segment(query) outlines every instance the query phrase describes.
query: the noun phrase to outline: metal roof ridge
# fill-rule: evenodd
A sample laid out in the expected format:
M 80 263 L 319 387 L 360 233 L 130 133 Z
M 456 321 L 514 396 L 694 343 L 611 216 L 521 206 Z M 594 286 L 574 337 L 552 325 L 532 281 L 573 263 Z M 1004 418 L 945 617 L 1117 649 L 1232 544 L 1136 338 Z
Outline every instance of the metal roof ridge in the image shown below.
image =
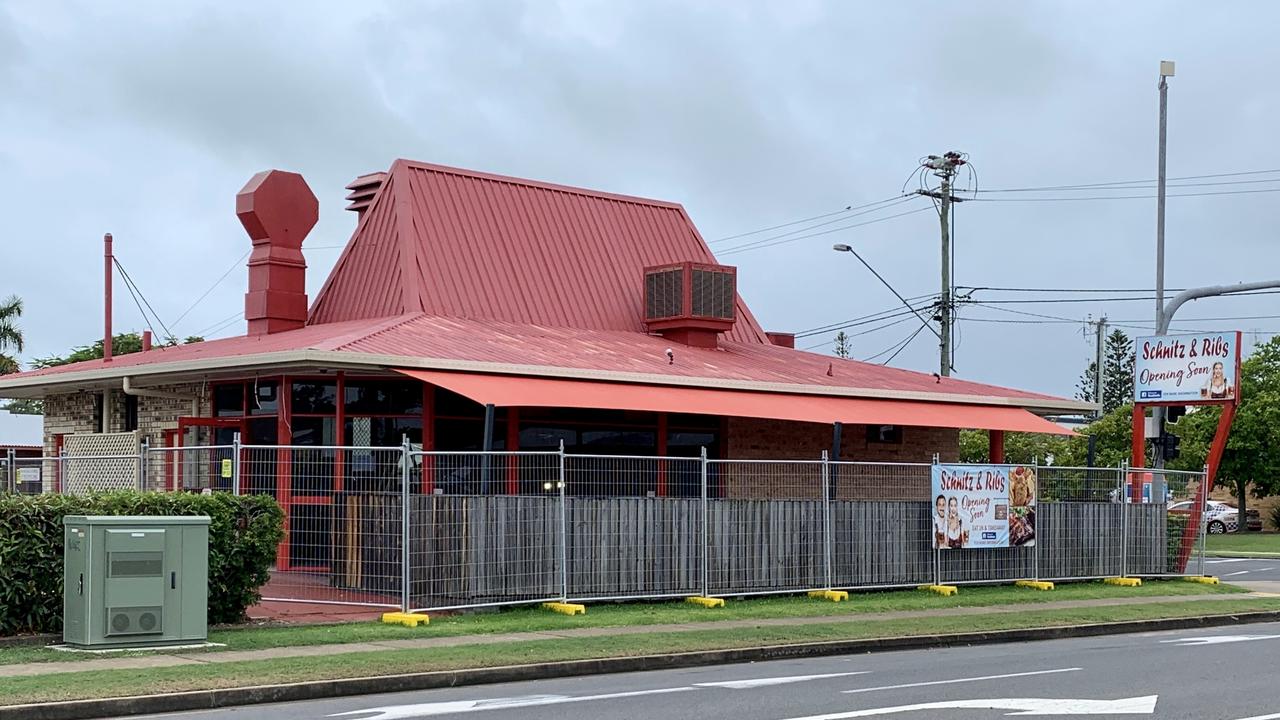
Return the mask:
M 611 192 L 520 177 L 437 164 L 403 158 L 399 158 L 391 165 L 402 164 L 409 168 L 459 176 L 527 186 L 541 189 L 597 198 L 672 209 L 684 210 L 683 205 L 677 202 Z
M 426 315 L 425 313 L 415 311 L 381 318 L 372 318 L 367 321 L 374 327 L 365 328 L 333 338 L 326 342 L 323 351 L 334 351 L 343 352 L 345 348 L 357 342 L 375 337 L 400 327 Z M 338 324 L 336 323 L 321 323 L 310 327 L 322 327 L 327 324 Z M 345 323 L 350 321 L 340 321 Z

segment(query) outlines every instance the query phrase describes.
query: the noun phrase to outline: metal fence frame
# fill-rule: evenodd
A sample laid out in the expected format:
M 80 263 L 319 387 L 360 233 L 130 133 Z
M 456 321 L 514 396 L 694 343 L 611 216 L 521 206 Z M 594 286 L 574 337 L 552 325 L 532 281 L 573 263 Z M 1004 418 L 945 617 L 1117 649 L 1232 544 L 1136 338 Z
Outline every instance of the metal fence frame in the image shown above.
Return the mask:
M 0 456 L 0 491 L 13 491 L 23 462 L 40 466 L 46 493 L 65 464 L 80 461 L 137 461 L 140 488 L 171 489 L 158 471 L 192 461 L 194 468 L 215 460 L 221 480 L 230 461 L 229 492 L 263 491 L 244 485 L 255 462 L 292 468 L 298 453 L 329 453 L 350 467 L 359 453 L 378 454 L 383 504 L 370 510 L 376 517 L 345 517 L 347 552 L 363 553 L 371 536 L 384 540 L 376 593 L 343 587 L 333 576 L 337 527 L 329 527 L 329 568 L 309 579 L 333 586 L 332 598 L 271 593 L 275 601 L 399 608 L 408 611 L 449 610 L 539 603 L 795 594 L 808 591 L 889 589 L 932 584 L 1000 584 L 1025 579 L 1058 581 L 1204 574 L 1204 504 L 1200 504 L 1196 537 L 1181 536 L 1174 557 L 1167 501 L 1134 503 L 1127 489 L 1136 472 L 1177 485 L 1185 495 L 1205 473 L 1129 468 L 1078 468 L 1032 465 L 1037 473 L 1036 543 L 1031 547 L 954 551 L 935 549 L 922 521 L 931 522 L 929 480 L 932 464 L 834 461 L 827 456 L 806 460 L 709 459 L 704 449 L 700 457 L 582 455 L 554 452 L 424 452 L 405 442 L 399 447 L 243 445 L 237 436 L 232 445 L 141 449 L 137 456 L 15 458 L 12 452 Z M 680 478 L 677 497 L 644 490 L 652 478 Z M 604 557 L 605 572 L 580 554 L 600 546 L 626 557 Z M 480 556 L 474 539 L 492 556 L 463 568 L 448 564 Z M 457 590 L 438 596 L 420 589 L 454 581 Z M 441 518 L 455 518 L 457 536 L 443 535 Z M 488 583 L 501 590 L 470 594 L 464 589 Z M 338 485 L 330 518 L 337 524 Z M 621 527 L 634 515 L 630 537 Z M 665 567 L 673 579 L 654 579 Z M 626 488 L 627 494 L 609 494 L 614 486 Z M 1096 542 L 1083 539 L 1105 528 Z M 742 559 L 756 552 L 755 567 Z M 425 549 L 450 544 L 451 551 Z

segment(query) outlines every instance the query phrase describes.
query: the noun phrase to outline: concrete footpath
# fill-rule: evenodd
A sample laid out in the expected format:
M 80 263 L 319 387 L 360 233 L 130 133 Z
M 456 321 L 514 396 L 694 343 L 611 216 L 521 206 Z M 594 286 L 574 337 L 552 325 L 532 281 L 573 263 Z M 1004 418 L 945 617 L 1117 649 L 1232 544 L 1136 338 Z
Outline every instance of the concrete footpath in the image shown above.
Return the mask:
M 1064 601 L 874 613 L 850 613 L 794 618 L 731 620 L 675 624 L 636 625 L 441 637 L 427 637 L 355 643 L 282 647 L 266 649 L 163 653 L 142 656 L 112 657 L 64 661 L 0 665 L 0 677 L 17 677 L 106 670 L 131 670 L 286 658 L 322 656 L 410 649 L 424 649 L 515 642 L 539 641 L 626 635 L 861 622 L 956 616 L 992 615 L 1050 610 L 1063 610 L 1163 603 L 1194 603 L 1213 600 L 1276 597 L 1272 587 L 1260 587 L 1250 594 L 1155 596 Z

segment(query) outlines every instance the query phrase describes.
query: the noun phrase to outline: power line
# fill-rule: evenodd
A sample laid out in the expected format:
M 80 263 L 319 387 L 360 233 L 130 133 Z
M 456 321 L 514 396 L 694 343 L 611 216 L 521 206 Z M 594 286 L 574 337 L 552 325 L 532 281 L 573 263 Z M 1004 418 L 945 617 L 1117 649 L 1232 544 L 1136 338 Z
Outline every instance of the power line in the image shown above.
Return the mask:
M 1114 196 L 1058 197 L 1026 198 L 996 198 L 984 197 L 968 198 L 967 201 L 988 202 L 1069 202 L 1108 200 L 1155 199 L 1157 195 L 1116 195 Z M 1174 193 L 1166 194 L 1166 197 L 1196 197 L 1234 195 L 1280 192 L 1280 188 L 1268 188 L 1266 189 L 1222 191 L 1215 191 L 1191 193 Z
M 144 295 L 131 278 L 118 258 L 113 256 L 112 259 L 115 266 L 120 272 L 123 278 L 126 282 L 126 286 L 131 288 L 131 293 L 136 290 L 138 296 L 164 331 L 166 338 L 172 339 L 176 338 L 160 318 Z M 150 330 L 155 334 L 154 328 Z M 146 316 L 144 312 L 144 320 L 146 320 Z M 150 326 L 149 319 L 147 324 Z
M 794 242 L 800 240 L 873 224 L 931 209 L 923 206 L 917 209 L 849 225 L 842 226 L 792 237 L 784 237 L 790 233 L 754 241 L 731 247 L 719 252 L 721 256 Z M 848 216 L 853 217 L 890 208 L 910 201 L 914 198 L 904 198 L 893 204 Z
M 238 259 L 202 294 L 188 307 L 179 316 L 175 321 L 175 326 L 179 325 L 185 317 L 213 292 L 243 261 L 247 259 L 252 250 L 246 252 Z
M 233 321 L 242 318 L 242 312 L 237 312 L 216 322 L 202 330 L 195 333 L 198 336 L 204 336 L 210 334 L 227 326 Z
M 867 324 L 863 321 L 872 322 L 901 314 L 905 314 L 900 307 L 896 306 L 882 311 L 801 330 L 794 333 L 797 338 L 846 328 L 856 324 Z M 920 300 L 928 298 L 930 303 L 918 306 L 917 309 L 923 309 L 933 303 L 934 295 L 926 294 L 907 298 L 913 303 Z
M 956 288 L 977 291 L 1008 292 L 1076 293 L 1131 293 L 1138 292 L 1149 293 L 1154 292 L 1153 288 L 1107 288 L 1103 289 L 1095 288 L 1084 289 L 1080 288 L 1038 288 L 1016 287 L 976 286 L 961 285 Z M 1186 288 L 1165 288 L 1170 292 L 1180 292 Z
M 1087 189 L 1102 189 L 1118 186 L 1130 186 L 1146 184 L 1155 184 L 1158 179 L 1152 179 L 1117 181 L 1034 187 L 985 189 L 977 190 L 978 193 L 992 193 L 1048 191 Z M 1218 178 L 1280 173 L 1280 169 L 1263 170 L 1184 176 L 1166 179 L 1170 181 L 1177 181 L 1211 179 Z M 1273 182 L 1269 179 L 1255 182 Z
M 904 195 L 899 195 L 874 202 L 856 206 L 847 206 L 841 210 L 821 214 L 750 231 L 722 237 L 708 242 L 714 244 L 783 228 L 816 220 L 820 220 L 849 212 L 880 205 L 904 197 Z
M 937 336 L 941 338 L 941 335 L 929 325 L 927 320 L 920 315 L 917 309 L 913 306 L 858 253 L 855 249 L 850 246 L 842 246 L 841 249 L 850 253 L 899 299 L 901 303 Z

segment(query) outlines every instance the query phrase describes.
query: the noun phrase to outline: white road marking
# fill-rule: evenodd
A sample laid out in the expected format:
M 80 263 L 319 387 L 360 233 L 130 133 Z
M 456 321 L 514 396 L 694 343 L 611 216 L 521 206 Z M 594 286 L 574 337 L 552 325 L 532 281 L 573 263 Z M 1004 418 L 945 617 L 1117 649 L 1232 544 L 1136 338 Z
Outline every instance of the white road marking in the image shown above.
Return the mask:
M 1177 646 L 1188 646 L 1211 645 L 1253 641 L 1275 639 L 1280 638 L 1280 635 L 1223 635 L 1217 636 L 1194 637 L 1165 640 L 1159 642 L 1163 644 L 1173 644 Z
M 842 692 L 849 694 L 927 686 L 973 682 L 1051 674 L 1079 671 L 1080 667 L 1067 668 L 1007 674 L 984 676 L 912 683 L 847 690 Z
M 867 671 L 795 676 L 772 677 L 701 683 L 691 686 L 580 696 L 550 695 L 540 695 L 474 700 L 465 700 L 378 707 L 333 714 L 328 717 L 364 716 L 358 720 L 404 720 L 410 718 L 501 709 L 507 709 L 623 698 L 693 691 L 704 688 L 746 689 L 828 678 L 866 674 Z
M 1020 711 L 1007 713 L 1011 716 L 1153 714 L 1159 696 L 1157 695 L 1106 700 L 1039 698 L 1014 698 L 947 701 L 871 709 L 793 718 L 787 720 L 835 720 L 927 710 L 956 709 L 986 709 Z
M 1231 577 L 1250 573 L 1252 571 L 1246 570 L 1242 570 L 1244 571 L 1240 571 L 1229 573 L 1222 575 L 1222 577 Z
M 695 687 L 709 687 L 735 689 L 748 689 L 821 679 L 867 674 L 867 670 L 857 672 L 850 672 L 796 676 L 771 677 L 752 679 L 715 682 L 695 683 Z
M 378 707 L 333 714 L 327 717 L 364 716 L 358 720 L 402 720 L 426 716 L 500 709 L 506 709 L 623 698 L 691 691 L 697 689 L 692 687 L 672 688 L 582 696 L 547 695 L 477 700 L 468 700 Z
M 1260 716 L 1254 716 L 1246 718 L 1241 718 L 1238 720 L 1273 720 L 1280 719 L 1280 713 L 1271 714 Z
M 1258 561 L 1258 558 L 1233 558 L 1229 559 L 1208 559 L 1204 560 L 1204 564 L 1215 564 L 1232 563 Z

